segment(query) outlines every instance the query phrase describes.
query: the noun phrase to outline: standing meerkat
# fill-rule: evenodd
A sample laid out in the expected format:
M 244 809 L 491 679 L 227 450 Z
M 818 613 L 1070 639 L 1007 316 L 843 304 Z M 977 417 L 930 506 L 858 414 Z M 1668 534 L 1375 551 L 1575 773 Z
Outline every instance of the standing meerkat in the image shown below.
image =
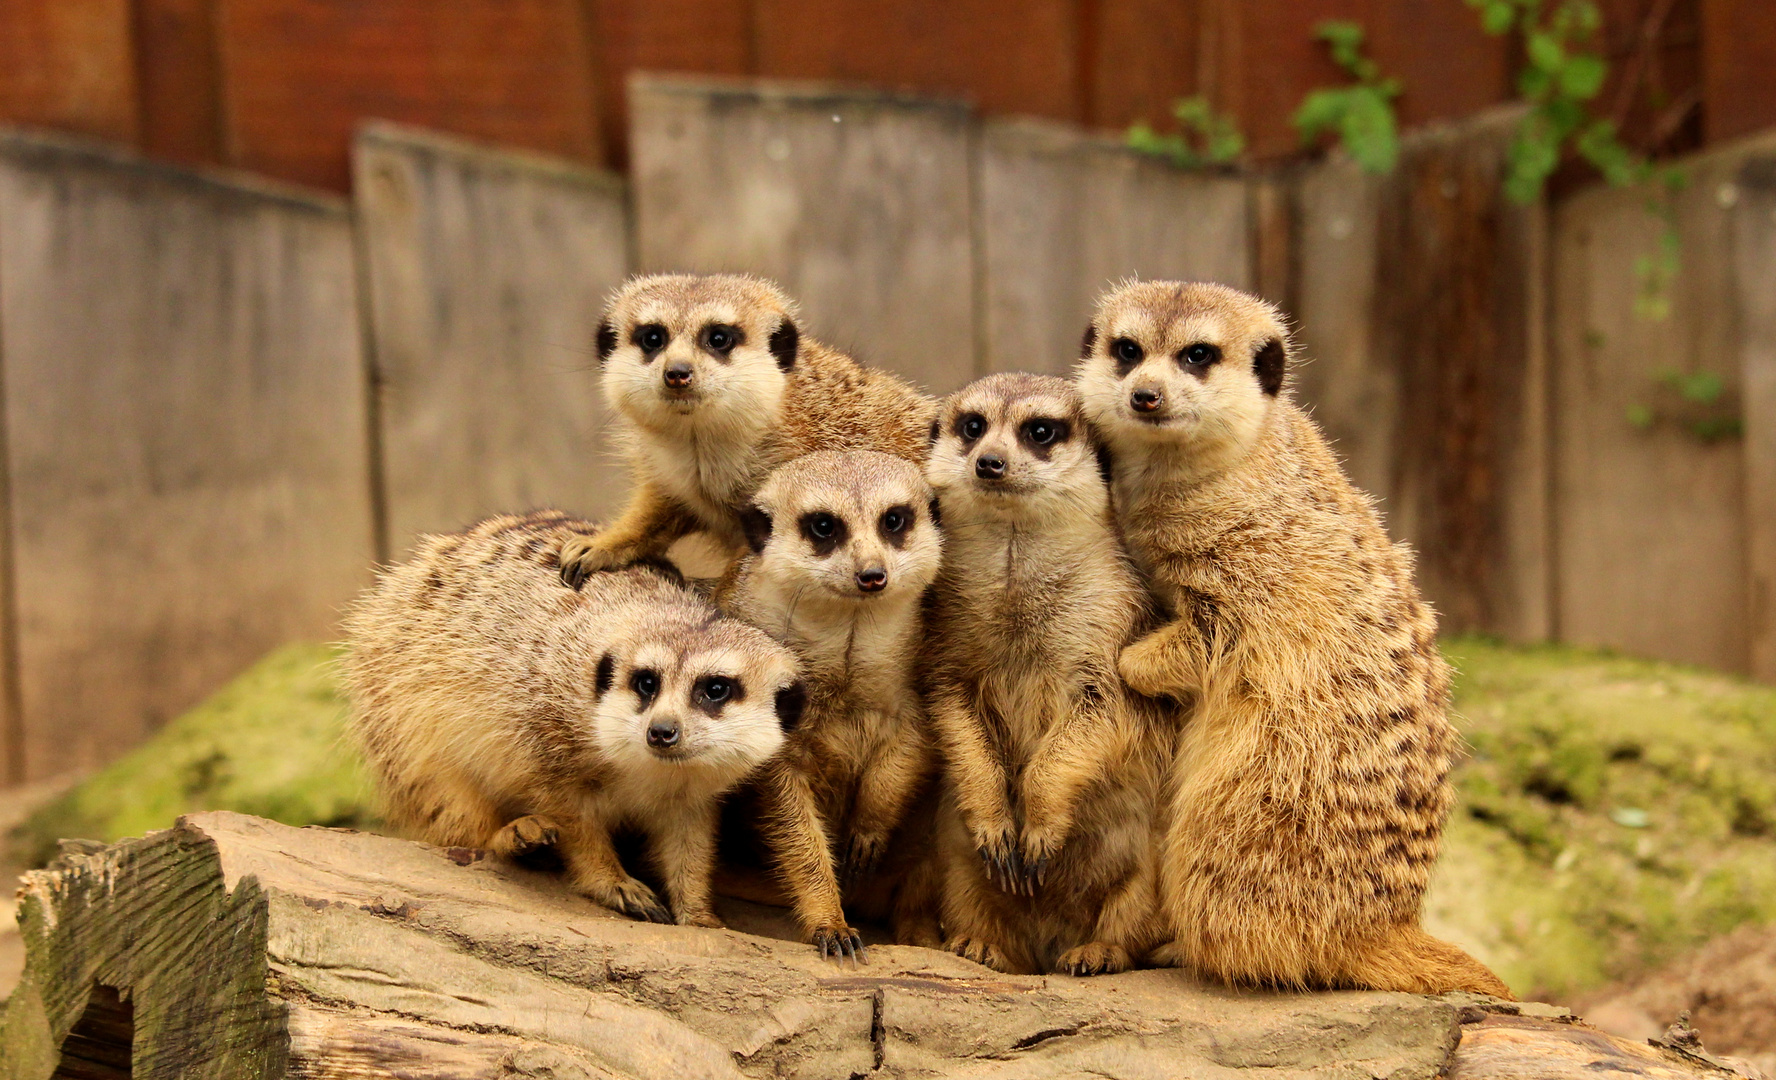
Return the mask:
M 1112 451 L 1114 500 L 1126 544 L 1172 620 L 1122 651 L 1118 670 L 1135 691 L 1195 701 L 1179 744 L 1161 866 L 1163 909 L 1173 940 L 1154 956 L 1233 984 L 1363 988 L 1434 993 L 1464 989 L 1509 997 L 1503 982 L 1466 952 L 1422 932 L 1419 912 L 1453 794 L 1448 778 L 1455 737 L 1448 721 L 1449 671 L 1436 646 L 1436 620 L 1414 588 L 1410 550 L 1388 541 L 1369 498 L 1348 482 L 1322 435 L 1284 388 L 1290 342 L 1280 313 L 1254 297 L 1220 285 L 1147 282 L 1124 284 L 1102 297 L 1084 340 L 1078 379 L 1087 414 Z
M 1148 595 L 1118 541 L 1105 477 L 1075 389 L 1063 379 L 1031 375 L 996 375 L 977 381 L 943 401 L 927 472 L 944 514 L 947 556 L 934 593 L 927 655 L 930 715 L 948 766 L 938 839 L 945 869 L 943 908 L 948 948 L 1001 971 L 1029 973 L 1057 970 L 1077 975 L 1120 972 L 1158 942 L 1154 823 L 1174 727 L 1165 713 L 1125 692 L 1116 670 L 1117 653 L 1150 623 Z
M 799 332 L 794 304 L 773 284 L 753 276 L 650 275 L 629 281 L 611 299 L 596 335 L 605 397 L 618 416 L 638 486 L 620 519 L 598 535 L 571 539 L 562 553 L 562 577 L 575 588 L 592 572 L 663 554 L 678 538 L 702 529 L 736 552 L 744 543 L 738 517 L 770 470 L 806 453 L 828 449 L 875 450 L 922 463 L 933 401 L 890 374 L 869 368 Z
M 869 451 L 807 454 L 771 473 L 743 517 L 749 548 L 717 586 L 716 599 L 722 609 L 785 642 L 798 657 L 807 689 L 803 720 L 756 781 L 761 828 L 803 928 L 825 956 L 856 956 L 862 939 L 844 916 L 841 893 L 879 914 L 892 913 L 897 941 L 936 946 L 937 933 L 918 838 L 890 840 L 932 770 L 932 754 L 915 676 L 925 592 L 939 570 L 942 546 L 933 512 L 933 494 L 915 465 L 894 456 Z
M 720 927 L 709 903 L 718 798 L 778 750 L 798 714 L 800 687 L 793 655 L 766 635 L 720 614 L 656 566 L 639 566 L 603 576 L 576 594 L 559 581 L 558 551 L 569 537 L 590 535 L 593 527 L 555 511 L 491 518 L 462 533 L 423 537 L 412 560 L 385 573 L 348 616 L 345 670 L 356 734 L 376 775 L 392 822 L 435 844 L 485 847 L 510 858 L 553 846 L 575 887 L 604 906 L 651 921 Z M 622 868 L 610 832 L 625 825 L 645 833 L 671 909 Z

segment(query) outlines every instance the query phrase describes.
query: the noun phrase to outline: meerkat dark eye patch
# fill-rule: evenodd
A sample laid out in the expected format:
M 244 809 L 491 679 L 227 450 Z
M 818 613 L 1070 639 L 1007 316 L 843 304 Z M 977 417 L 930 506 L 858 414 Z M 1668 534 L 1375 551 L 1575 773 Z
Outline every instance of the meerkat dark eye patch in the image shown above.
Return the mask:
M 934 446 L 939 439 L 940 435 L 940 422 L 934 419 L 931 423 L 929 430 L 929 443 Z
M 771 539 L 773 531 L 773 522 L 768 513 L 757 506 L 749 506 L 741 515 L 742 528 L 749 548 L 756 554 L 762 552 Z
M 1037 417 L 1026 421 L 1019 429 L 1020 441 L 1040 460 L 1048 460 L 1054 446 L 1065 442 L 1070 434 L 1068 421 L 1058 419 Z
M 787 371 L 793 368 L 797 359 L 799 343 L 799 330 L 791 319 L 785 318 L 769 338 L 769 349 L 776 359 L 780 368 Z
M 607 652 L 599 659 L 595 672 L 595 699 L 601 699 L 604 694 L 610 690 L 614 680 L 614 671 L 615 663 L 613 655 Z
M 988 423 L 984 417 L 976 413 L 967 413 L 958 417 L 954 429 L 956 435 L 966 442 L 972 443 L 982 437 L 988 429 Z
M 775 696 L 775 711 L 783 731 L 788 732 L 792 731 L 800 724 L 806 705 L 806 686 L 799 681 L 777 689 Z
M 1279 393 L 1284 380 L 1286 363 L 1286 350 L 1281 340 L 1277 338 L 1271 338 L 1261 346 L 1254 358 L 1254 372 L 1257 377 L 1262 391 L 1267 395 L 1274 396 Z
M 694 707 L 712 716 L 718 715 L 727 704 L 741 700 L 743 696 L 743 689 L 739 680 L 730 676 L 710 675 L 699 678 L 692 686 L 691 702 Z
M 646 359 L 650 360 L 670 342 L 670 334 L 661 324 L 644 324 L 636 328 L 631 337 L 632 343 L 642 350 Z
M 640 700 L 641 707 L 645 709 L 650 706 L 660 691 L 660 679 L 658 673 L 650 669 L 638 669 L 631 674 L 629 682 L 630 688 Z
M 726 359 L 733 349 L 744 342 L 744 333 L 737 327 L 725 324 L 713 323 L 704 327 L 699 336 L 699 344 L 706 351 L 722 359 Z
M 817 556 L 824 557 L 830 554 L 848 538 L 848 528 L 843 520 L 836 515 L 825 511 L 815 511 L 803 515 L 799 520 L 800 531 L 812 547 Z
M 940 501 L 936 498 L 932 498 L 928 505 L 928 510 L 933 526 L 937 528 L 942 528 Z
M 618 346 L 618 335 L 607 319 L 599 323 L 595 336 L 595 342 L 598 356 L 601 363 L 605 362 Z
M 1146 356 L 1145 350 L 1137 341 L 1124 337 L 1118 337 L 1111 342 L 1110 353 L 1120 373 L 1126 373 L 1141 362 Z
M 1211 344 L 1199 342 L 1190 344 L 1179 351 L 1176 357 L 1177 361 L 1184 369 L 1200 378 L 1205 378 L 1209 369 L 1222 359 L 1222 350 Z
M 1094 351 L 1098 335 L 1096 324 L 1088 324 L 1083 334 L 1080 352 L 1080 359 L 1088 359 Z
M 881 516 L 878 523 L 879 533 L 884 541 L 897 549 L 904 547 L 910 534 L 914 518 L 914 511 L 910 505 L 897 505 L 886 510 Z

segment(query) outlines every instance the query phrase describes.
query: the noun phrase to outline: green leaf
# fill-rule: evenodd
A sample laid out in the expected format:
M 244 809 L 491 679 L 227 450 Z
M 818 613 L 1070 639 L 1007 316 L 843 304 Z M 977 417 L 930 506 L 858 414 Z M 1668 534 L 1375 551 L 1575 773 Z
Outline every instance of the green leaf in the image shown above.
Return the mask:
M 1334 89 L 1322 88 L 1311 92 L 1304 98 L 1293 119 L 1294 125 L 1301 134 L 1304 144 L 1309 144 L 1321 134 L 1337 127 L 1346 109 L 1347 88 Z
M 1469 0 L 1470 5 L 1481 9 L 1482 28 L 1490 35 L 1498 36 L 1509 32 L 1515 23 L 1517 13 L 1506 0 Z
M 1656 416 L 1652 408 L 1644 404 L 1637 403 L 1628 405 L 1626 412 L 1626 419 L 1631 426 L 1644 431 L 1652 428 L 1656 421 Z
M 1552 34 L 1545 31 L 1537 31 L 1530 34 L 1526 41 L 1526 56 L 1532 66 L 1550 74 L 1557 73 L 1566 62 L 1565 51 L 1560 41 Z
M 1559 71 L 1559 81 L 1561 89 L 1568 96 L 1582 100 L 1589 100 L 1601 90 L 1607 71 L 1606 63 L 1599 57 L 1591 55 L 1573 56 Z
M 1351 156 L 1365 171 L 1375 174 L 1387 173 L 1394 168 L 1398 157 L 1398 139 L 1393 111 L 1384 97 L 1369 88 L 1357 88 L 1347 97 L 1347 107 L 1341 120 L 1340 129 L 1346 147 Z

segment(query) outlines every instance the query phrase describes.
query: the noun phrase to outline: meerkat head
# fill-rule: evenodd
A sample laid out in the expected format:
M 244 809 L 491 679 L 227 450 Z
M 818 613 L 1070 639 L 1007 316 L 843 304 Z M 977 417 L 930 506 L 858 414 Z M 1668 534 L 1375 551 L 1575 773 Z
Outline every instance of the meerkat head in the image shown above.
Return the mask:
M 801 604 L 820 599 L 879 606 L 901 599 L 917 599 L 935 578 L 942 553 L 933 493 L 916 466 L 892 455 L 870 451 L 821 451 L 791 461 L 771 473 L 742 518 L 752 558 L 749 574 L 759 583 Z
M 748 275 L 647 275 L 630 280 L 610 299 L 596 335 L 606 397 L 611 406 L 642 427 L 656 432 L 751 423 L 776 416 L 789 373 L 798 361 L 801 344 L 793 302 L 772 283 Z
M 800 718 L 804 694 L 793 654 L 763 633 L 719 614 L 706 605 L 648 602 L 619 618 L 592 674 L 595 704 L 594 740 L 602 754 L 620 767 L 658 770 L 697 768 L 728 784 L 774 755 Z
M 933 445 L 926 473 L 954 527 L 965 527 L 960 519 L 1045 516 L 1083 512 L 1096 515 L 1108 502 L 1100 451 L 1083 417 L 1080 395 L 1073 385 L 1060 378 L 1019 373 L 990 375 L 946 397 L 932 428 Z
M 1283 388 L 1290 346 L 1283 318 L 1274 307 L 1248 294 L 1215 283 L 1128 282 L 1103 295 L 1083 340 L 1077 380 L 1089 418 L 1113 445 L 1166 444 L 1211 456 L 1240 457 L 1254 441 Z

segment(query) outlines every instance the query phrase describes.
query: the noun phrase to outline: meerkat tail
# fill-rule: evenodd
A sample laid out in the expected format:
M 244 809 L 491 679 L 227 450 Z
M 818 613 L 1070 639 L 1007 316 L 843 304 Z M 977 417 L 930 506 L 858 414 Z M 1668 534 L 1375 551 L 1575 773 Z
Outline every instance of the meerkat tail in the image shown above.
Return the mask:
M 1352 956 L 1347 963 L 1346 977 L 1351 984 L 1364 989 L 1391 990 L 1434 995 L 1457 991 L 1485 994 L 1505 1000 L 1517 1000 L 1508 986 L 1483 964 L 1457 946 L 1434 937 L 1417 927 L 1402 927 L 1396 934 Z

